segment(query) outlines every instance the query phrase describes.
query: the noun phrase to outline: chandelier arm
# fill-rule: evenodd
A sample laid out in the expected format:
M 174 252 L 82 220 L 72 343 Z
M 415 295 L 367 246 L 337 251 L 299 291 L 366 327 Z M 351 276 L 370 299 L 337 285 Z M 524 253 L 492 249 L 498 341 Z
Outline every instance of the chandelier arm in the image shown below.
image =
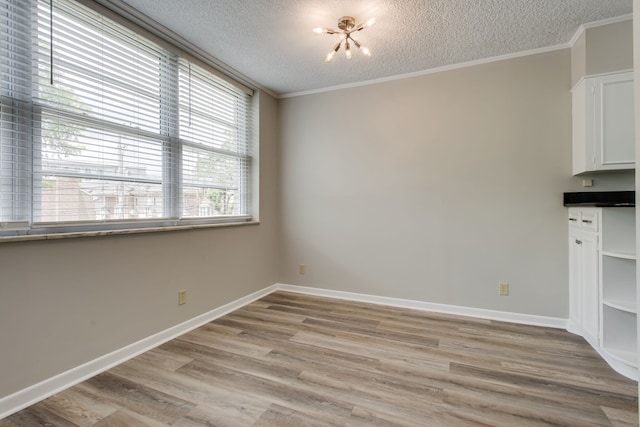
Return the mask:
M 327 34 L 331 35 L 335 34 L 339 34 L 340 32 L 335 30 L 331 28 L 327 28 L 317 27 L 312 30 L 312 31 L 317 34 Z
M 357 32 L 362 30 L 371 26 L 375 23 L 375 18 L 370 18 L 367 22 L 363 23 L 362 23 L 358 25 L 349 32 Z
M 349 36 L 349 39 L 354 43 L 357 48 L 361 50 L 363 54 L 367 56 L 371 56 L 371 53 L 369 49 L 361 44 L 360 42 L 353 38 L 354 37 Z

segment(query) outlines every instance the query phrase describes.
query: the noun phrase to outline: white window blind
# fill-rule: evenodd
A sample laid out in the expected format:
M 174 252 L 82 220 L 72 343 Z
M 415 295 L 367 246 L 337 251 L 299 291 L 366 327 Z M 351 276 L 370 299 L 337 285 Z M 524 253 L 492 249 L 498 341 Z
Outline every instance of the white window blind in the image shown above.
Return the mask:
M 246 97 L 238 97 L 235 91 L 230 90 L 225 82 L 220 82 L 201 68 L 182 59 L 179 64 L 180 86 L 180 106 L 179 137 L 182 144 L 183 201 L 184 215 L 195 216 L 204 211 L 220 215 L 238 215 L 247 209 L 247 192 L 243 190 L 247 185 L 248 170 L 249 166 L 247 128 L 249 106 Z
M 16 0 L 4 0 L 0 17 L 0 229 L 23 227 L 29 220 L 31 171 L 30 170 L 31 118 L 30 114 L 31 108 L 30 100 L 31 90 L 31 44 L 30 40 L 31 8 L 27 2 Z
M 250 100 L 246 93 L 199 66 L 100 14 L 71 0 L 0 0 L 1 83 L 0 130 L 0 224 L 28 224 L 28 232 L 64 231 L 74 227 L 83 230 L 110 228 L 126 222 L 127 228 L 162 223 L 169 225 L 196 220 L 202 222 L 249 218 L 248 189 L 250 167 L 249 142 Z

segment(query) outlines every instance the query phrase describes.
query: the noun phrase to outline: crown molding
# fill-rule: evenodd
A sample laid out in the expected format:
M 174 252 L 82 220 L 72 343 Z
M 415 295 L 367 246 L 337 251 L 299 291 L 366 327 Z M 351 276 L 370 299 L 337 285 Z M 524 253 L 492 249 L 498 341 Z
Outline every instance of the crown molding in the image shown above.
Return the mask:
M 469 67 L 479 65 L 522 57 L 570 48 L 569 44 L 563 44 L 548 47 L 540 48 L 475 60 L 433 68 L 420 71 L 402 74 L 376 79 L 322 88 L 313 90 L 281 94 L 279 98 L 288 98 L 352 88 L 411 78 Z
M 620 16 L 587 23 L 580 25 L 580 26 L 568 43 L 569 47 L 573 47 L 576 42 L 581 35 L 588 29 L 613 24 L 630 20 L 633 18 L 632 14 L 619 15 Z
M 616 17 L 609 18 L 580 25 L 569 42 L 553 46 L 529 50 L 470 61 L 414 72 L 365 81 L 306 91 L 288 93 L 278 95 L 279 99 L 296 97 L 364 86 L 399 80 L 427 75 L 494 62 L 506 60 L 564 49 L 572 48 L 582 33 L 588 29 L 631 20 L 633 18 L 632 14 L 627 14 Z

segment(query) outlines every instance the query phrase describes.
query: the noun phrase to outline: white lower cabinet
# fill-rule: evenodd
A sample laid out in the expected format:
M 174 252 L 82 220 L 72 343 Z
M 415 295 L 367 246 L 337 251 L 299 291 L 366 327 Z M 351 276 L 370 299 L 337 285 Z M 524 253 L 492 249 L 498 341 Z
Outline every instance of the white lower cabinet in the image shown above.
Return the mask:
M 613 208 L 569 208 L 570 308 L 570 316 L 568 329 L 583 336 L 603 357 L 616 371 L 630 378 L 638 379 L 637 364 L 637 330 L 635 232 L 635 208 L 623 207 Z
M 593 346 L 599 346 L 600 336 L 600 319 L 599 274 L 599 233 L 598 228 L 600 211 L 596 209 L 572 209 L 570 211 L 570 231 L 569 235 L 570 263 L 571 314 L 572 328 L 576 330 Z

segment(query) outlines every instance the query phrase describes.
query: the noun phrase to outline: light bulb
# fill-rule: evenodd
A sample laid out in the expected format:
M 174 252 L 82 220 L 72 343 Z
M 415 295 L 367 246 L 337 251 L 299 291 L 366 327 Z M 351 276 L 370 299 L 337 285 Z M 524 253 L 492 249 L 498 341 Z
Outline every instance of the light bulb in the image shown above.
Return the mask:
M 339 36 L 340 40 L 343 40 L 348 36 L 344 33 L 340 33 Z
M 314 27 L 312 31 L 317 34 L 322 34 L 325 30 L 321 27 L 316 27 L 315 29 Z
M 367 56 L 371 56 L 371 54 L 370 50 L 366 47 L 362 46 L 361 49 L 363 54 Z
M 345 47 L 345 54 L 347 59 L 351 59 L 352 55 L 350 48 L 350 44 L 347 40 Z
M 365 23 L 365 27 L 367 27 L 371 26 L 375 24 L 376 20 L 375 18 L 371 18 Z
M 331 61 L 340 48 L 342 43 L 342 41 L 339 41 L 334 47 L 332 51 L 328 54 L 325 60 L 327 62 L 331 62 Z

